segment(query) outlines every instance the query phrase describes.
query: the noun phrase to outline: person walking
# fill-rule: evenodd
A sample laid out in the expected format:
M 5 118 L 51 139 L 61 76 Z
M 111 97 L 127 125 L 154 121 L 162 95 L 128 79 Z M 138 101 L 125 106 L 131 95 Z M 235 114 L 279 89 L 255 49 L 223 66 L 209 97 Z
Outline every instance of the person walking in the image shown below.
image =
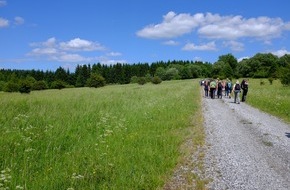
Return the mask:
M 214 99 L 215 97 L 216 85 L 216 81 L 214 80 L 213 79 L 210 83 L 210 93 L 211 99 Z
M 230 79 L 228 79 L 226 84 L 227 88 L 227 94 L 229 98 L 230 99 L 231 99 L 232 85 L 232 83 Z
M 241 84 L 242 94 L 242 100 L 240 101 L 245 102 L 246 101 L 246 97 L 248 92 L 248 80 L 246 79 L 244 79 Z
M 240 104 L 240 100 L 239 96 L 241 91 L 241 87 L 238 80 L 237 80 L 234 86 L 233 85 L 234 99 L 234 103 L 236 103 Z
M 220 98 L 221 100 L 222 96 L 222 92 L 223 86 L 222 85 L 222 81 L 219 80 L 218 82 L 217 93 L 218 98 Z
M 209 87 L 209 81 L 205 80 L 207 81 L 204 81 L 204 85 L 205 97 L 208 97 Z

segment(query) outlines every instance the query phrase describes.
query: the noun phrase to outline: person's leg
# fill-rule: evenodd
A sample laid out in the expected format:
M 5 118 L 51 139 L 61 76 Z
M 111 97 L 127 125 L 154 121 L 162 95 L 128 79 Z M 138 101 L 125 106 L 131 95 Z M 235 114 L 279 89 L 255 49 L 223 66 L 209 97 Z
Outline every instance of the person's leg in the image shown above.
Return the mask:
M 237 101 L 237 94 L 238 94 L 235 90 L 234 93 L 234 103 L 238 102 Z
M 243 94 L 244 92 L 244 101 L 246 101 L 246 98 L 248 90 L 244 90 Z
M 245 100 L 245 90 L 243 90 L 242 95 L 242 100 L 240 101 L 244 102 Z

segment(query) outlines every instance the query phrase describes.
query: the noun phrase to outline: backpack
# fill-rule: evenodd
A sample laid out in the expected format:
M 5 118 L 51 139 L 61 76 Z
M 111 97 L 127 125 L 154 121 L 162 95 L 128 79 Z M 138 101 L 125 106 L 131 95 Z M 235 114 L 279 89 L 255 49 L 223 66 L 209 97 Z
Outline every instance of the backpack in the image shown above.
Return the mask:
M 235 90 L 239 91 L 241 89 L 240 84 L 236 84 L 235 86 Z
M 232 85 L 231 82 L 228 82 L 227 85 L 228 89 L 231 89 Z
M 210 81 L 210 87 L 212 88 L 216 88 L 216 84 L 213 80 L 211 83 Z

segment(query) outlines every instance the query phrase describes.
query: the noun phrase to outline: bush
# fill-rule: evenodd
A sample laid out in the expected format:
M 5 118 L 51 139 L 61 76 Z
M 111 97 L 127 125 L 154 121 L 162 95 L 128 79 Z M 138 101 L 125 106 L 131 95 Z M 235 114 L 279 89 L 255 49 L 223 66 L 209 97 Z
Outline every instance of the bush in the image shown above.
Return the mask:
M 4 81 L 0 81 L 0 91 L 4 91 L 5 86 L 6 84 Z
M 270 85 L 272 85 L 273 84 L 273 80 L 275 79 L 272 78 L 267 79 L 269 80 Z
M 146 74 L 145 79 L 146 77 L 146 82 L 151 82 L 152 78 L 150 74 Z
M 87 81 L 86 85 L 89 87 L 94 87 L 96 88 L 105 86 L 106 82 L 105 83 L 105 78 L 98 74 L 93 73 Z
M 65 88 L 66 86 L 65 82 L 61 81 L 62 80 L 58 80 L 53 82 L 52 81 L 51 88 L 54 89 L 60 89 L 58 90 Z
M 19 88 L 19 87 L 18 83 L 13 82 L 9 81 L 11 82 L 8 82 L 4 88 L 4 91 L 7 92 L 18 92 Z
M 151 80 L 152 83 L 155 84 L 160 84 L 162 81 L 160 77 L 156 76 L 154 76 Z
M 290 64 L 282 70 L 280 78 L 281 83 L 285 86 L 289 86 L 290 84 Z
M 131 83 L 138 83 L 138 77 L 136 76 L 131 77 L 131 81 L 130 79 Z
M 260 82 L 260 85 L 265 85 L 265 83 L 262 79 Z
M 22 81 L 21 80 L 19 87 L 19 92 L 22 93 L 30 93 L 31 91 L 32 86 L 30 82 L 26 80 Z
M 139 85 L 143 85 L 146 84 L 146 78 L 144 77 L 139 77 L 138 79 L 138 83 Z
M 43 81 L 38 81 L 34 82 L 34 84 L 32 86 L 32 90 L 43 90 L 48 89 L 48 86 L 45 81 L 41 80 Z

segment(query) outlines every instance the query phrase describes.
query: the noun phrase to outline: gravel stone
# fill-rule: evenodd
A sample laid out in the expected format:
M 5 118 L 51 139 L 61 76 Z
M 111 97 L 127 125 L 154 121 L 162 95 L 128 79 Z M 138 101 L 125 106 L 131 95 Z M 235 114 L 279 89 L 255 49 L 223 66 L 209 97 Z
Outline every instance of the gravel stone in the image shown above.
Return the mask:
M 273 116 L 265 113 L 242 102 L 238 104 L 233 103 L 233 99 L 229 99 L 223 97 L 223 99 L 215 99 L 203 98 L 202 102 L 203 108 L 205 132 L 206 134 L 206 141 L 204 163 L 204 178 L 211 179 L 207 185 L 207 189 L 214 190 L 221 190 L 225 189 L 236 190 L 290 190 L 290 125 Z

